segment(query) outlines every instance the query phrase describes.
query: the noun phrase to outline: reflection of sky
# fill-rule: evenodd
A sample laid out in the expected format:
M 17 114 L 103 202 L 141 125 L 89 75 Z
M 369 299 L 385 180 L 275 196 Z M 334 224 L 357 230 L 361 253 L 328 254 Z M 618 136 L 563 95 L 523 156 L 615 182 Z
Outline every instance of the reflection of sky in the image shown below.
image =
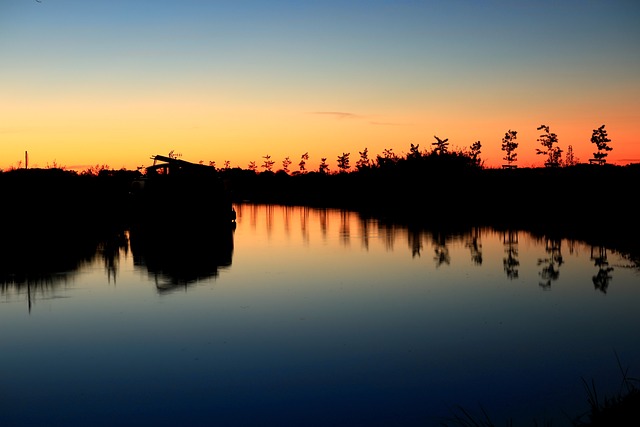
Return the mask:
M 480 235 L 484 262 L 479 266 L 473 263 L 465 237 L 447 240 L 451 263 L 436 267 L 432 239 L 425 235 L 420 256 L 413 256 L 406 233 L 398 227 L 392 236 L 377 228 L 370 236 L 368 248 L 362 245 L 361 226 L 355 216 L 326 211 L 326 236 L 320 224 L 321 213 L 309 209 L 305 239 L 299 221 L 303 208 L 290 208 L 288 234 L 283 207 L 271 207 L 271 230 L 267 231 L 266 208 L 240 206 L 232 265 L 217 276 L 169 294 L 159 294 L 146 272 L 134 264 L 131 255 L 120 258 L 116 280 L 108 281 L 101 259 L 79 271 L 72 283 L 56 288 L 57 299 L 37 300 L 29 315 L 23 299 L 4 300 L 0 314 L 0 328 L 4 344 L 0 365 L 12 367 L 3 374 L 3 415 L 18 427 L 32 420 L 46 420 L 48 425 L 69 425 L 85 417 L 99 424 L 171 425 L 232 420 L 234 425 L 291 425 L 390 424 L 393 419 L 404 425 L 429 425 L 430 415 L 448 416 L 447 409 L 460 404 L 474 411 L 480 401 L 495 421 L 526 414 L 553 416 L 555 426 L 565 419 L 560 409 L 573 413 L 588 409 L 580 377 L 594 378 L 599 386 L 616 388 L 620 380 L 613 349 L 632 367 L 640 354 L 631 325 L 638 324 L 638 312 L 629 302 L 639 300 L 638 276 L 634 271 L 618 267 L 620 258 L 609 252 L 614 278 L 607 295 L 593 289 L 591 278 L 596 272 L 587 246 L 562 241 L 563 262 L 558 280 L 546 291 L 539 286 L 537 259 L 547 257 L 543 244 L 524 232 L 518 233 L 519 279 L 508 280 L 503 268 L 504 247 L 502 233 L 483 230 Z M 350 222 L 348 245 L 340 234 L 343 220 Z

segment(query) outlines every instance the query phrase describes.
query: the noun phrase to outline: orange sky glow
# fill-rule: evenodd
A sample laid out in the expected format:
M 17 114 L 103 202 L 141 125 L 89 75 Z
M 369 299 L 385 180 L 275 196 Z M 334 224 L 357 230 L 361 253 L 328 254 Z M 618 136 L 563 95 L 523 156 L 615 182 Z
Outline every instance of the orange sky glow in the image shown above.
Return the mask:
M 353 167 L 366 147 L 371 159 L 389 148 L 402 157 L 413 144 L 430 151 L 435 136 L 449 139 L 450 150 L 464 150 L 476 141 L 482 142 L 481 157 L 486 167 L 500 167 L 504 163 L 500 140 L 509 129 L 518 131 L 518 167 L 541 167 L 546 159 L 536 154 L 541 123 L 550 126 L 565 153 L 570 145 L 578 161 L 587 162 L 597 148 L 590 141 L 592 131 L 604 123 L 611 139 L 608 162 L 621 165 L 640 162 L 640 29 L 640 6 L 634 2 L 537 2 L 547 10 L 546 17 L 528 5 L 498 0 L 482 5 L 468 1 L 446 3 L 431 1 L 391 4 L 385 1 L 342 3 L 330 1 L 305 6 L 283 0 L 273 11 L 257 1 L 252 9 L 229 2 L 179 2 L 135 2 L 45 1 L 0 3 L 0 53 L 4 64 L 0 72 L 0 170 L 24 166 L 27 151 L 30 167 L 60 166 L 81 170 L 94 165 L 131 169 L 150 164 L 152 154 L 180 153 L 184 160 L 245 168 L 253 161 L 260 168 L 268 154 L 278 170 L 287 156 L 292 162 L 290 170 L 296 170 L 302 154 L 309 153 L 307 169 L 316 171 L 323 157 L 335 172 L 337 157 L 348 152 Z

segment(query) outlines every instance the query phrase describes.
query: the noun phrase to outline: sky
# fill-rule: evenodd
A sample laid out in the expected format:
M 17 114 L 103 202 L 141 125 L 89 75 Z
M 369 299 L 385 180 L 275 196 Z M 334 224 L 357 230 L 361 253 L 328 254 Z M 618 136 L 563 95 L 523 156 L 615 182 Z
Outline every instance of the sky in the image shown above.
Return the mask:
M 558 147 L 566 151 L 570 145 L 577 160 L 586 163 L 597 149 L 590 141 L 592 131 L 604 124 L 611 140 L 607 162 L 622 165 L 640 160 L 640 0 L 569 0 L 555 1 L 479 0 L 258 1 L 252 0 L 0 0 L 0 169 L 24 167 L 28 151 L 28 167 L 62 167 L 81 170 L 93 165 L 130 169 L 151 164 L 153 154 L 179 154 L 183 160 L 244 168 L 254 161 L 260 171 L 268 155 L 277 171 L 288 156 L 295 171 L 302 155 L 308 153 L 307 170 L 316 170 L 323 157 L 335 172 L 337 157 L 348 153 L 352 167 L 365 149 L 371 159 L 389 149 L 403 157 L 414 143 L 421 150 L 432 150 L 435 137 L 448 138 L 449 150 L 464 150 L 479 140 L 485 167 L 500 167 L 505 163 L 502 139 L 508 130 L 518 131 L 518 167 L 541 167 L 546 159 L 536 153 L 542 123 L 558 136 Z

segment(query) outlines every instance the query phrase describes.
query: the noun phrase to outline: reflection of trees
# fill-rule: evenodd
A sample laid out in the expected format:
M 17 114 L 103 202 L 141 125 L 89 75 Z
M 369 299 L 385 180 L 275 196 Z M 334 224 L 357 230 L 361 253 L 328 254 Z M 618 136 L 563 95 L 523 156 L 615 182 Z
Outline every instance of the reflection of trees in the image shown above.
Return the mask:
M 284 206 L 283 208 L 284 212 L 284 217 L 283 219 L 284 227 L 285 234 L 288 238 L 290 235 L 290 214 L 292 213 L 293 209 L 292 207 L 288 206 Z
M 16 278 L 16 280 L 7 280 L 5 275 L 0 281 L 0 292 L 7 297 L 24 295 L 30 313 L 38 298 L 41 300 L 55 298 L 55 292 L 57 288 L 66 283 L 73 272 L 66 272 L 64 273 L 54 274 L 52 273 L 44 274 L 39 277 L 35 274 L 30 274 L 28 278 Z
M 370 220 L 367 218 L 362 218 L 360 222 L 361 226 L 361 233 L 362 245 L 365 249 L 369 250 L 370 237 L 369 235 L 371 231 L 370 230 Z
M 434 259 L 436 262 L 436 267 L 439 267 L 444 264 L 449 265 L 451 260 L 450 257 L 449 250 L 447 246 L 447 234 L 439 232 L 433 232 L 432 236 L 434 248 Z
M 408 243 L 412 253 L 412 257 L 420 256 L 420 254 L 422 247 L 422 232 L 416 228 L 410 227 L 407 232 L 408 236 Z
M 302 237 L 304 242 L 307 243 L 309 242 L 309 217 L 310 209 L 307 207 L 302 207 L 301 210 L 300 220 L 301 222 L 301 229 Z
M 469 236 L 469 240 L 467 241 L 466 246 L 470 249 L 472 262 L 477 265 L 482 265 L 483 260 L 482 255 L 482 245 L 480 241 L 480 228 L 474 227 L 472 231 Z
M 128 253 L 129 245 L 129 237 L 128 232 L 121 230 L 115 230 L 105 237 L 104 240 L 98 244 L 97 251 L 97 255 L 103 258 L 104 265 L 109 283 L 112 277 L 115 284 L 120 257 L 120 252 L 122 251 L 126 254 Z
M 326 240 L 328 229 L 328 225 L 327 210 L 322 208 L 319 212 L 319 219 L 322 236 L 322 237 Z
M 350 216 L 348 211 L 342 210 L 340 212 L 340 240 L 344 246 L 348 246 L 350 238 Z
M 552 281 L 556 281 L 559 277 L 559 269 L 563 262 L 563 258 L 561 252 L 561 240 L 557 239 L 551 239 L 547 238 L 545 241 L 545 251 L 549 256 L 545 258 L 538 259 L 538 265 L 543 265 L 543 268 L 539 274 L 543 281 L 538 284 L 545 289 L 550 288 Z
M 509 279 L 517 279 L 519 275 L 518 267 L 520 263 L 518 259 L 518 232 L 516 231 L 509 230 L 503 233 L 503 243 L 506 255 L 503 260 L 504 271 Z
M 0 291 L 5 294 L 25 295 L 30 311 L 36 299 L 53 298 L 58 287 L 67 283 L 81 267 L 95 260 L 98 248 L 102 248 L 100 255 L 104 257 L 109 273 L 115 274 L 117 267 L 117 260 L 111 249 L 111 232 L 100 228 L 54 221 L 31 222 L 14 218 L 12 226 L 5 230 L 0 248 Z
M 384 222 L 386 223 L 379 224 L 379 233 L 383 236 L 383 240 L 385 244 L 385 249 L 392 251 L 394 247 L 395 233 L 395 228 L 393 224 Z
M 502 257 L 504 272 L 509 280 L 519 279 L 520 265 L 526 260 L 529 265 L 537 262 L 539 275 L 539 285 L 544 289 L 549 289 L 553 282 L 559 280 L 561 267 L 564 263 L 562 249 L 572 254 L 576 251 L 573 245 L 581 245 L 584 239 L 563 241 L 559 238 L 531 237 L 538 248 L 542 244 L 547 255 L 530 258 L 531 252 L 521 253 L 519 245 L 519 233 L 525 232 L 526 242 L 531 236 L 547 236 L 538 229 L 528 234 L 525 229 L 501 229 L 495 242 L 481 241 L 487 236 L 482 230 L 497 230 L 490 227 L 470 226 L 466 223 L 463 228 L 452 227 L 453 223 L 444 223 L 442 227 L 435 224 L 423 224 L 419 219 L 400 223 L 383 214 L 377 216 L 375 212 L 352 213 L 346 210 L 305 207 L 288 207 L 284 214 L 285 222 L 289 222 L 293 214 L 299 212 L 302 235 L 305 244 L 315 237 L 320 236 L 323 240 L 329 238 L 329 234 L 333 234 L 332 238 L 346 244 L 356 235 L 351 233 L 354 227 L 358 228 L 357 235 L 363 248 L 367 249 L 375 242 L 383 245 L 386 250 L 393 251 L 396 242 L 405 241 L 412 258 L 420 257 L 424 249 L 431 250 L 430 245 L 433 245 L 433 258 L 436 266 L 449 265 L 460 247 L 468 249 L 473 263 L 478 266 L 485 264 L 488 247 L 491 254 L 495 243 L 499 245 L 501 236 L 504 253 Z M 610 279 L 609 273 L 613 270 L 603 265 L 602 271 L 594 277 L 594 283 L 598 289 L 605 290 Z M 246 222 L 253 224 L 265 222 L 266 217 L 273 214 L 261 208 L 255 211 L 259 218 L 252 218 Z M 636 254 L 636 258 L 628 257 L 632 262 L 638 259 Z M 241 214 L 242 210 L 239 206 L 236 210 Z M 638 251 L 629 251 L 635 255 Z M 610 249 L 616 246 L 606 246 Z
M 591 255 L 590 257 L 596 267 L 598 267 L 598 272 L 594 275 L 592 279 L 595 289 L 599 290 L 604 293 L 606 293 L 610 282 L 613 278 L 610 273 L 615 269 L 609 266 L 607 258 L 607 252 L 606 248 L 599 246 L 596 250 L 592 245 L 591 250 Z
M 273 205 L 267 205 L 266 208 L 266 227 L 267 235 L 270 237 L 272 233 L 273 229 L 274 207 Z

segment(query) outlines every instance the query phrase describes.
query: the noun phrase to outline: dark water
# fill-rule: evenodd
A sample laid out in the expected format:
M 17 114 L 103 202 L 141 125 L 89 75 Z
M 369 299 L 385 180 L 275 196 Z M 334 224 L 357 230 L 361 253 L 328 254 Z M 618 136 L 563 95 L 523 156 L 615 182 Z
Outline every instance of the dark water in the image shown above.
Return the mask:
M 33 257 L 18 262 L 8 251 L 3 254 L 0 302 L 0 426 L 136 425 L 171 426 L 432 426 L 448 421 L 459 405 L 480 418 L 482 407 L 496 424 L 532 425 L 549 421 L 560 427 L 589 409 L 582 379 L 592 380 L 603 394 L 618 391 L 622 379 L 617 359 L 637 377 L 640 370 L 640 343 L 636 337 L 640 318 L 640 271 L 623 252 L 560 238 L 549 239 L 520 230 L 471 229 L 460 232 L 416 232 L 339 211 L 259 205 L 237 205 L 237 228 L 186 239 L 182 227 L 168 227 L 156 233 L 134 229 L 111 236 L 90 253 L 47 245 L 50 257 L 33 247 Z

